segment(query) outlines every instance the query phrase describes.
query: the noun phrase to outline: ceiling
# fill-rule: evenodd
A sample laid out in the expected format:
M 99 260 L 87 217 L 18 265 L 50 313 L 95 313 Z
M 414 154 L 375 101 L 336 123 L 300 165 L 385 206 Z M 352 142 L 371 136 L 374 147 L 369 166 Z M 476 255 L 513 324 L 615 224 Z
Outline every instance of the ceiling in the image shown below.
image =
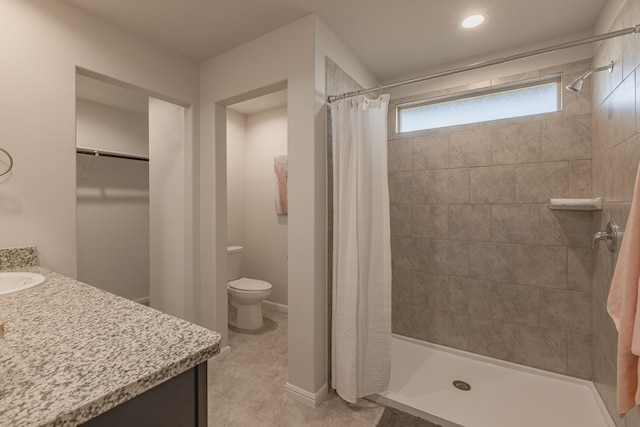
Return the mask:
M 383 82 L 391 81 L 399 77 L 445 64 L 458 62 L 532 43 L 592 29 L 607 0 L 332 0 L 64 0 L 194 60 L 200 62 L 231 49 L 311 13 L 317 14 L 356 55 L 371 72 Z M 474 30 L 459 30 L 458 24 L 463 15 L 484 12 L 488 18 L 484 25 Z

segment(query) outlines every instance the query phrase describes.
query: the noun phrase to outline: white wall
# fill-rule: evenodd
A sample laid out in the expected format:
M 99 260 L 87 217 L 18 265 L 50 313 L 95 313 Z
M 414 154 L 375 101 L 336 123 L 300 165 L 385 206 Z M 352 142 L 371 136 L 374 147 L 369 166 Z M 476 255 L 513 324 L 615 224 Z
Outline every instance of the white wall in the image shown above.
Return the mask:
M 288 285 L 287 240 L 288 216 L 276 214 L 274 198 L 275 189 L 274 156 L 287 154 L 287 107 L 282 107 L 248 115 L 246 122 L 245 181 L 246 185 L 245 198 L 246 213 L 245 222 L 246 238 L 244 256 L 244 276 L 267 281 L 272 284 L 272 291 L 267 300 L 286 306 L 288 305 Z
M 185 111 L 183 107 L 153 98 L 149 98 L 149 178 L 150 212 L 149 220 L 150 236 L 150 306 L 159 310 L 182 318 L 186 317 L 188 295 L 184 286 L 185 268 L 185 251 L 184 226 L 185 220 L 183 207 L 185 203 L 184 189 L 185 125 Z
M 190 164 L 197 153 L 193 153 L 193 112 L 198 100 L 198 65 L 59 0 L 3 0 L 0 4 L 0 16 L 2 63 L 0 74 L 3 89 L 0 99 L 0 145 L 13 155 L 15 162 L 14 171 L 0 181 L 0 239 L 3 247 L 37 245 L 41 265 L 72 277 L 77 277 L 76 228 L 75 102 L 76 66 L 102 74 L 155 94 L 178 101 L 184 105 L 195 105 L 188 112 L 187 124 L 188 144 L 186 148 L 184 185 L 185 193 L 185 224 L 179 225 L 185 230 L 186 250 L 193 260 L 194 236 L 193 190 L 197 165 Z M 194 283 L 193 271 L 186 271 L 184 281 L 188 289 Z
M 227 343 L 226 270 L 227 215 L 226 200 L 226 106 L 277 90 L 288 88 L 287 126 L 289 170 L 288 264 L 289 348 L 289 391 L 298 390 L 304 396 L 313 398 L 327 383 L 327 296 L 326 147 L 326 120 L 324 54 L 339 57 L 338 64 L 357 78 L 367 73 L 350 52 L 315 16 L 309 16 L 205 62 L 201 66 L 201 237 L 201 263 L 203 314 L 204 324 L 223 332 L 223 346 Z M 204 309 L 215 302 L 215 311 L 205 314 Z
M 227 215 L 228 223 L 227 230 L 228 234 L 227 239 L 228 245 L 234 245 L 245 246 L 245 220 L 246 216 L 245 199 L 245 173 L 246 119 L 246 115 L 227 109 Z
M 149 294 L 149 168 L 148 162 L 78 154 L 76 159 L 77 193 L 77 225 L 78 279 L 82 281 L 130 299 L 148 298 Z M 77 144 L 81 146 L 146 155 L 148 151 L 148 116 L 82 99 L 77 99 Z
M 82 147 L 104 149 L 119 152 L 142 155 L 147 156 L 149 151 L 148 142 L 148 116 L 84 99 L 78 98 L 76 104 L 76 137 L 77 145 Z
M 84 155 L 78 154 L 77 161 L 78 185 L 77 190 L 77 237 L 78 259 L 78 280 L 132 300 L 148 298 L 149 292 L 149 163 L 141 161 Z

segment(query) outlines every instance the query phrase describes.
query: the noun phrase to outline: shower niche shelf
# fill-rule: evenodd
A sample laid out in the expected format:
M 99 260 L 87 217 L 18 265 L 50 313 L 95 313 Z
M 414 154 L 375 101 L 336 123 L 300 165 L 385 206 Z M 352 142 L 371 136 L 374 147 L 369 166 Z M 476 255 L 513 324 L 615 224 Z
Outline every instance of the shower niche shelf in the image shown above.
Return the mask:
M 589 211 L 602 210 L 602 197 L 595 198 L 586 198 L 564 199 L 550 199 L 550 209 L 559 210 L 572 210 Z

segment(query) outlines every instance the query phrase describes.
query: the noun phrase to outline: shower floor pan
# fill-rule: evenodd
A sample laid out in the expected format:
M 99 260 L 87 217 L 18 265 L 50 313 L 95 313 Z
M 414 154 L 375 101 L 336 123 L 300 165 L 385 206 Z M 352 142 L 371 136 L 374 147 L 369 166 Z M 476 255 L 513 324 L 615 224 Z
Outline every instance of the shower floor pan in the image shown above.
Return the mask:
M 592 427 L 615 427 L 595 387 L 591 382 L 424 342 L 393 334 L 391 347 L 392 359 L 390 387 L 386 392 L 366 397 L 372 401 L 401 410 L 447 427 L 564 427 L 569 426 Z M 454 387 L 453 381 L 462 381 L 461 389 Z M 467 382 L 471 390 L 463 390 Z

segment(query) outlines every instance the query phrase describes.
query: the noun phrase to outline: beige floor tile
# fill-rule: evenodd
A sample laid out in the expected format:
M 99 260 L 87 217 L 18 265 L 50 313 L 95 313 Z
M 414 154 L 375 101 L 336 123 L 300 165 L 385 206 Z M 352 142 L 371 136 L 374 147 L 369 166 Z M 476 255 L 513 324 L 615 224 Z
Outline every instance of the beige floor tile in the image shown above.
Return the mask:
M 294 400 L 285 394 L 285 388 L 288 374 L 287 347 L 288 322 L 286 313 L 269 307 L 264 307 L 265 327 L 255 332 L 244 331 L 232 328 L 229 331 L 229 344 L 232 351 L 223 359 L 209 361 L 208 379 L 209 383 L 209 427 L 245 426 L 258 427 L 334 427 L 338 426 L 357 427 L 371 427 L 376 425 L 382 414 L 384 408 L 376 404 L 364 400 L 356 405 L 349 404 L 341 399 L 332 391 L 324 402 L 318 407 L 314 408 Z

